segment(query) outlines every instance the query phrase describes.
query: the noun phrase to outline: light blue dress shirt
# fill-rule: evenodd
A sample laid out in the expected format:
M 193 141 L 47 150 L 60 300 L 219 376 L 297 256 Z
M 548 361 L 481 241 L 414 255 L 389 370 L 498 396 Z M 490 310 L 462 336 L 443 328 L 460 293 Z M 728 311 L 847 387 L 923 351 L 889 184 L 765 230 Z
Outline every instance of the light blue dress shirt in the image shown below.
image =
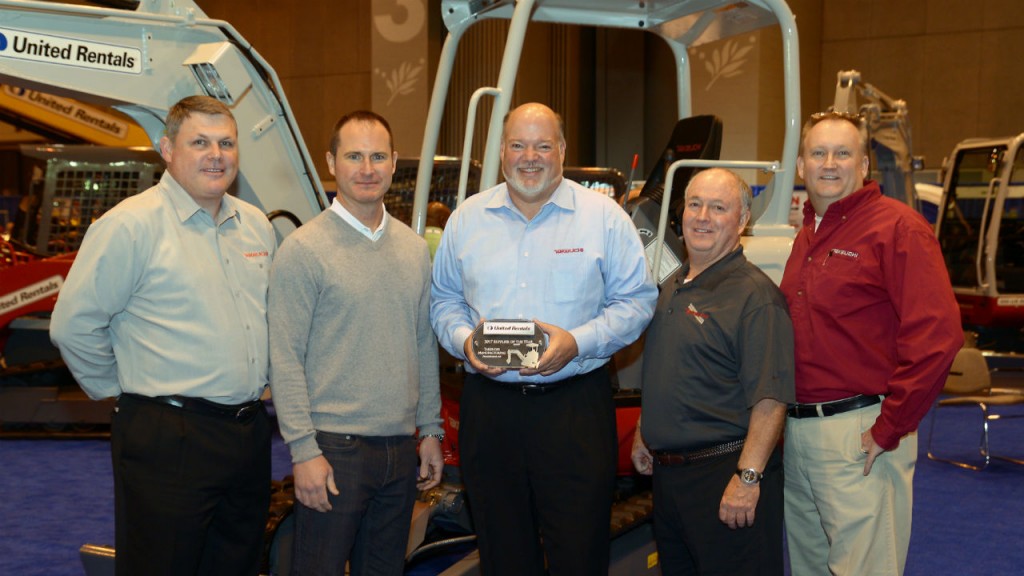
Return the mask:
M 276 235 L 261 210 L 234 197 L 224 196 L 216 223 L 166 171 L 158 185 L 125 200 L 90 226 L 58 298 L 51 322 L 51 337 L 83 390 L 94 399 L 117 396 L 124 392 L 153 396 L 180 394 L 235 405 L 258 398 L 268 382 L 268 339 L 266 309 L 270 264 L 276 249 Z
M 568 330 L 575 339 L 580 354 L 555 375 L 522 377 L 517 371 L 508 371 L 495 379 L 503 381 L 553 382 L 591 371 L 606 363 L 613 353 L 636 340 L 651 320 L 658 295 L 636 228 L 623 210 L 611 199 L 564 178 L 549 200 L 532 220 L 527 220 L 511 201 L 505 183 L 470 197 L 450 216 L 433 263 L 431 322 L 442 346 L 455 357 L 465 360 L 463 345 L 482 317 L 488 320 L 538 320 Z

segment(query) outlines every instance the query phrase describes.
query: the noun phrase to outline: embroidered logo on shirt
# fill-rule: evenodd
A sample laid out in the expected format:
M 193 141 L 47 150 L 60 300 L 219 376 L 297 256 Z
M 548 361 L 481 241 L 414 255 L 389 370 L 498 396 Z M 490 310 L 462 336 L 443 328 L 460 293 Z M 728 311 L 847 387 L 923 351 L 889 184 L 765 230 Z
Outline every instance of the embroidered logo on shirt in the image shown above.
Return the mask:
M 830 249 L 830 254 L 847 257 L 848 258 L 856 259 L 859 258 L 859 253 L 857 252 L 840 249 Z
M 265 250 L 256 251 L 244 252 L 243 255 L 246 258 L 250 258 L 269 257 L 269 251 Z
M 700 313 L 693 304 L 694 303 L 690 303 L 687 308 L 686 313 L 692 316 L 702 325 L 706 319 L 710 317 L 710 315 L 706 313 Z
M 852 251 L 834 248 L 828 251 L 823 259 L 822 266 L 827 266 L 830 258 L 834 255 L 849 259 L 855 260 L 859 258 L 859 253 Z
M 555 249 L 554 252 L 555 254 L 578 253 L 584 252 L 584 250 L 581 246 L 577 248 L 567 248 Z

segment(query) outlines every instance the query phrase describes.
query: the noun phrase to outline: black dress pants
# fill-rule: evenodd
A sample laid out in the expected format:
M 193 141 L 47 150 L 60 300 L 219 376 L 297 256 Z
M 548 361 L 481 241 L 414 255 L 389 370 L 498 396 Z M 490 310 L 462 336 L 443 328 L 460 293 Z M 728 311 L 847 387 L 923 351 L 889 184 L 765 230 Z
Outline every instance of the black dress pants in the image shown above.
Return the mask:
M 540 395 L 525 395 L 477 374 L 467 375 L 461 402 L 459 442 L 462 473 L 481 556 L 481 571 L 484 576 L 532 576 L 545 574 L 545 557 L 550 576 L 607 576 L 610 545 L 610 518 L 616 470 L 617 442 L 612 391 L 607 369 L 601 368 L 556 384 L 557 388 Z
M 654 528 L 662 576 L 783 576 L 783 496 L 784 474 L 780 449 L 776 448 L 769 459 L 759 486 L 760 492 L 753 525 L 733 530 L 720 521 L 718 514 L 722 496 L 726 487 L 735 475 L 740 453 L 736 452 L 691 465 L 655 465 L 653 481 L 654 505 Z
M 246 420 L 197 413 L 143 399 L 122 395 L 112 421 L 111 438 L 115 499 L 116 573 L 120 576 L 198 575 L 225 576 L 253 576 L 258 575 L 270 498 L 270 422 L 264 407 Z

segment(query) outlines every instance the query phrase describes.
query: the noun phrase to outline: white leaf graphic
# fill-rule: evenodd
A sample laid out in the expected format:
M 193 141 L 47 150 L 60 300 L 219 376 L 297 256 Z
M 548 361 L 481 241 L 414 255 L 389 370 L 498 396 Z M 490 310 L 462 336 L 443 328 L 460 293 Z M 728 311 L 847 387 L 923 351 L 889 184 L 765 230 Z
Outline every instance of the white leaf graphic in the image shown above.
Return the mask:
M 733 61 L 734 60 L 740 59 L 744 56 L 751 50 L 753 49 L 753 44 L 748 46 L 740 47 L 736 50 L 732 56 Z
M 714 83 L 720 78 L 730 78 L 742 74 L 742 68 L 746 61 L 745 57 L 754 45 L 738 46 L 733 40 L 729 40 L 721 47 L 721 52 L 717 49 L 713 50 L 710 61 L 705 61 L 705 67 L 712 76 L 706 87 L 706 91 L 710 90 Z
M 733 62 L 723 67 L 719 72 L 719 73 L 723 75 L 738 71 L 744 62 L 743 60 L 739 61 Z
M 399 67 L 391 72 L 390 78 L 385 82 L 390 93 L 387 105 L 390 106 L 397 96 L 411 94 L 419 80 L 419 75 L 423 69 L 423 65 L 419 65 L 414 67 L 407 62 L 403 62 Z

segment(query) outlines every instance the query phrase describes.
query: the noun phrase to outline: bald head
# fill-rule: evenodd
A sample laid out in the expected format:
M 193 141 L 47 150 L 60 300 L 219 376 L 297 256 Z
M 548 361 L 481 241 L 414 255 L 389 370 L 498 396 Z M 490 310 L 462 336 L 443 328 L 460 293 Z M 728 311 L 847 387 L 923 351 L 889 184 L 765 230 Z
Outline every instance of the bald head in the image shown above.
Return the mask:
M 505 117 L 503 123 L 503 132 L 502 139 L 504 142 L 510 122 L 517 122 L 529 119 L 539 122 L 554 122 L 557 129 L 559 142 L 564 146 L 565 142 L 564 135 L 564 121 L 562 117 L 547 106 L 540 103 L 532 102 L 520 106 L 508 112 Z

